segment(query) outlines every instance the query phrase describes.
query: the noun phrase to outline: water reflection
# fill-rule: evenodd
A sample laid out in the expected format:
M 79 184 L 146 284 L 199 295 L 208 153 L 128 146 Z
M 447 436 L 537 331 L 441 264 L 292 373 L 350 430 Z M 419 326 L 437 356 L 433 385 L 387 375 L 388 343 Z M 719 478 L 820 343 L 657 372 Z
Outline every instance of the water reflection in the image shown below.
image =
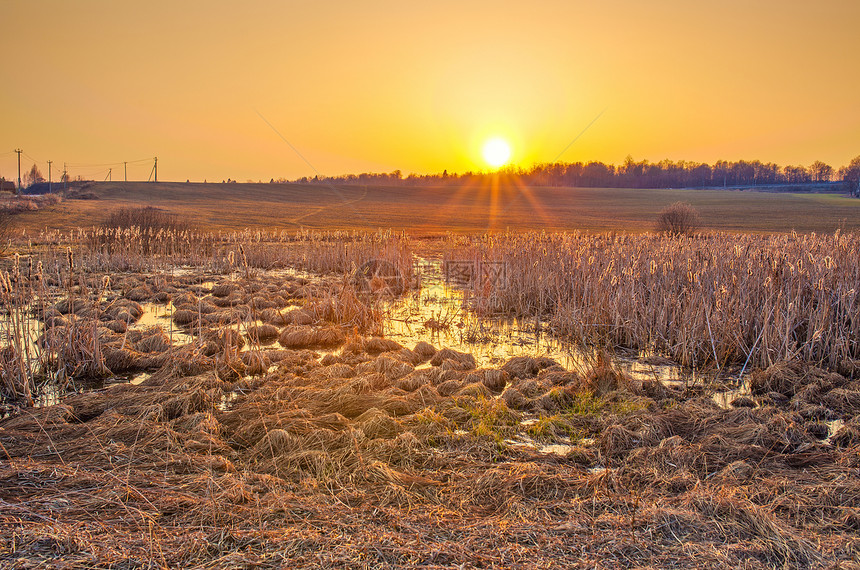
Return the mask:
M 542 356 L 551 358 L 568 370 L 584 371 L 594 359 L 594 355 L 547 333 L 546 323 L 534 318 L 522 319 L 499 316 L 480 316 L 473 310 L 474 300 L 467 289 L 455 286 L 445 278 L 443 261 L 417 257 L 415 264 L 419 287 L 400 298 L 394 299 L 385 305 L 384 335 L 410 348 L 420 341 L 426 341 L 438 347 L 446 347 L 473 354 L 479 367 L 496 367 L 516 356 Z M 688 383 L 692 379 L 680 367 L 666 361 L 656 364 L 631 358 L 616 356 L 612 363 L 632 379 L 656 379 L 665 383 Z
M 194 341 L 194 336 L 177 326 L 173 321 L 173 313 L 175 309 L 172 302 L 166 304 L 152 303 L 142 303 L 141 305 L 143 312 L 139 320 L 130 327 L 130 330 L 143 330 L 155 327 L 160 327 L 169 338 L 171 345 L 180 345 L 190 343 Z
M 551 358 L 567 369 L 582 372 L 587 371 L 595 356 L 549 334 L 545 323 L 538 319 L 521 319 L 495 315 L 479 315 L 475 310 L 475 301 L 468 288 L 455 286 L 446 277 L 442 260 L 415 256 L 416 286 L 403 295 L 380 300 L 384 313 L 383 334 L 409 348 L 421 341 L 429 342 L 438 348 L 447 347 L 474 355 L 478 367 L 498 367 L 515 356 L 541 356 Z M 615 366 L 634 380 L 657 380 L 665 384 L 686 386 L 712 380 L 692 375 L 666 359 L 617 356 L 612 358 Z M 195 334 L 173 322 L 174 306 L 170 301 L 163 303 L 149 302 L 141 304 L 143 312 L 139 320 L 130 326 L 129 330 L 141 330 L 156 327 L 161 328 L 174 346 L 195 343 Z M 173 275 L 199 276 L 199 281 L 185 287 L 202 297 L 208 294 L 216 284 L 235 276 L 195 273 L 190 269 L 174 270 Z M 255 276 L 271 283 L 296 278 L 316 282 L 325 277 L 293 269 L 278 269 L 269 271 L 257 271 Z M 222 326 L 239 331 L 248 341 L 247 329 L 263 322 L 248 319 Z M 721 405 L 726 406 L 742 392 L 743 388 L 736 391 L 727 391 L 720 397 Z M 150 376 L 147 372 L 126 378 L 112 378 L 107 383 L 119 381 L 141 382 Z M 258 350 L 277 349 L 278 345 L 264 346 L 257 342 L 247 342 L 242 350 Z M 54 403 L 59 396 L 48 389 L 43 395 L 42 404 Z M 33 319 L 31 337 L 38 335 L 41 323 Z M 322 350 L 319 355 L 331 352 Z M 428 362 L 418 367 L 428 367 Z

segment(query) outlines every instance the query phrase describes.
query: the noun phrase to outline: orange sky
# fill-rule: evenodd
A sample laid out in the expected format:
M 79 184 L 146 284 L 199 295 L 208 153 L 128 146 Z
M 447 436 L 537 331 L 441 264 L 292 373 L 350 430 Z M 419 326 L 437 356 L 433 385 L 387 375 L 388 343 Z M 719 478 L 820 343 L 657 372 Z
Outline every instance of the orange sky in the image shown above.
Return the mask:
M 3 0 L 0 71 L 0 176 L 15 177 L 15 148 L 20 147 L 46 172 L 46 162 L 94 165 L 158 156 L 160 180 L 265 179 L 369 171 L 433 172 L 484 169 L 480 145 L 492 135 L 509 139 L 515 163 L 590 160 L 621 162 L 627 154 L 655 161 L 665 158 L 705 161 L 743 158 L 806 165 L 819 158 L 838 168 L 860 153 L 860 1 L 763 1 L 613 0 L 598 2 L 467 2 L 229 1 L 137 2 L 42 0 Z M 107 166 L 76 166 L 69 173 L 104 179 Z M 129 164 L 129 179 L 147 179 L 152 163 Z M 599 112 L 606 113 L 559 158 L 559 154 Z M 309 166 L 260 118 L 259 111 L 314 167 Z

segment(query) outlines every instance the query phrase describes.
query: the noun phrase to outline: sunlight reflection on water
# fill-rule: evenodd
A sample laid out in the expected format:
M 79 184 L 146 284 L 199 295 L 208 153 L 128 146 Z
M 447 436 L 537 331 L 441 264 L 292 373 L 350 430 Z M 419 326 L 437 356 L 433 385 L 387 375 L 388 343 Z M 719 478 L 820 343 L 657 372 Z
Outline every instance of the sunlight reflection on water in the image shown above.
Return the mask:
M 546 332 L 546 324 L 537 319 L 523 319 L 500 316 L 480 316 L 471 309 L 469 293 L 461 288 L 451 285 L 445 278 L 441 261 L 417 257 L 416 264 L 420 287 L 387 304 L 384 325 L 384 335 L 410 348 L 420 341 L 429 342 L 438 348 L 445 347 L 473 354 L 479 367 L 497 367 L 516 356 L 542 356 L 551 358 L 568 370 L 585 371 L 593 357 L 572 344 L 559 339 Z M 633 379 L 656 379 L 668 383 L 689 380 L 679 366 L 668 364 L 652 365 L 629 358 L 616 357 L 612 363 Z

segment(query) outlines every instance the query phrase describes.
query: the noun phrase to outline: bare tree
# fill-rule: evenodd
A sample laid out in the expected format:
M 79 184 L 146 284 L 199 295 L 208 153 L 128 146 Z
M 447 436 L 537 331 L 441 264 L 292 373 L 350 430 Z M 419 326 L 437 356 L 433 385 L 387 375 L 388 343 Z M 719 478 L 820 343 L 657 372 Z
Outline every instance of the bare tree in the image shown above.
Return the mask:
M 842 167 L 839 171 L 839 175 L 842 179 L 846 189 L 851 195 L 860 197 L 860 156 L 856 156 L 847 166 Z
M 814 182 L 827 182 L 831 180 L 834 171 L 833 167 L 819 160 L 814 162 L 808 169 Z
M 45 181 L 45 179 L 35 163 L 34 163 L 31 169 L 26 173 L 24 177 L 26 186 L 29 186 L 35 184 L 40 183 Z
M 674 236 L 683 235 L 692 235 L 700 226 L 700 217 L 698 212 L 691 204 L 684 202 L 675 202 L 662 210 L 657 217 L 657 231 L 663 233 Z

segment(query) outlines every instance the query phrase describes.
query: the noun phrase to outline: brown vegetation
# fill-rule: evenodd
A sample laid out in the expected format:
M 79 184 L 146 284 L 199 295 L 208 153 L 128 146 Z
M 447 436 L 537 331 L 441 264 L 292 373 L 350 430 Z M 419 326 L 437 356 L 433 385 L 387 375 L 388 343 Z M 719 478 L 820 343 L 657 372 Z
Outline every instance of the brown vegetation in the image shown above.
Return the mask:
M 657 217 L 656 227 L 657 231 L 672 236 L 691 235 L 699 230 L 701 223 L 699 212 L 692 206 L 688 203 L 682 202 L 675 202 L 660 211 Z
M 685 366 L 702 367 L 711 364 L 763 368 L 783 360 L 811 361 L 850 375 L 860 361 L 860 303 L 857 285 L 860 280 L 859 235 L 836 233 L 832 235 L 728 236 L 682 237 L 574 234 L 511 234 L 458 239 L 449 249 L 449 258 L 479 260 L 504 266 L 501 279 L 474 283 L 475 306 L 486 312 L 541 318 L 549 322 L 553 331 L 587 347 L 623 348 L 646 354 L 659 353 Z
M 470 565 L 477 555 L 485 565 L 502 564 L 512 556 L 528 567 L 547 565 L 611 567 L 648 564 L 686 568 L 850 566 L 857 553 L 856 523 L 860 516 L 860 483 L 844 474 L 857 470 L 857 427 L 846 425 L 828 444 L 808 433 L 794 405 L 727 410 L 679 390 L 654 400 L 623 380 L 602 398 L 574 378 L 561 389 L 540 381 L 554 371 L 519 380 L 528 394 L 518 405 L 507 397 L 497 401 L 468 382 L 469 371 L 445 371 L 469 387 L 446 397 L 429 369 L 409 392 L 397 389 L 383 372 L 412 364 L 398 360 L 399 349 L 376 357 L 363 352 L 363 373 L 343 364 L 322 365 L 320 356 L 301 353 L 280 360 L 276 369 L 253 381 L 223 382 L 210 365 L 190 374 L 166 368 L 138 386 L 126 384 L 66 398 L 60 405 L 23 410 L 0 421 L 4 460 L 0 465 L 0 536 L 4 536 L 0 559 L 8 564 L 110 565 L 121 560 L 165 566 L 240 565 L 332 568 L 365 564 L 368 551 L 378 567 Z M 540 451 L 526 436 L 570 442 L 559 455 Z M 533 423 L 522 424 L 524 409 L 540 410 L 545 399 L 560 402 L 551 416 L 539 411 Z M 527 369 L 535 364 L 517 360 L 508 369 Z M 850 380 L 832 378 L 833 385 L 849 386 Z
M 696 568 L 847 567 L 857 563 L 860 486 L 857 482 L 860 402 L 855 349 L 857 304 L 848 287 L 857 276 L 856 236 L 804 236 L 697 240 L 648 236 L 510 236 L 449 243 L 449 255 L 467 250 L 472 259 L 508 259 L 508 288 L 476 292 L 492 311 L 552 317 L 553 331 L 582 337 L 582 344 L 665 352 L 687 363 L 750 361 L 750 393 L 724 409 L 697 385 L 682 387 L 629 378 L 603 353 L 575 372 L 541 356 L 521 356 L 487 368 L 468 353 L 419 341 L 412 349 L 378 334 L 383 296 L 355 285 L 353 269 L 370 253 L 411 269 L 411 242 L 403 236 L 303 235 L 265 243 L 250 233 L 228 236 L 162 233 L 145 256 L 136 232 L 115 232 L 113 245 L 105 250 L 81 231 L 77 249 L 46 254 L 42 270 L 20 258 L 1 273 L 3 308 L 9 315 L 0 362 L 5 400 L 0 427 L 0 564 L 15 567 L 63 566 L 258 567 L 663 567 Z M 47 369 L 79 388 L 85 379 L 146 370 L 137 379 L 32 405 Z M 143 323 L 144 307 L 132 299 L 158 299 L 173 322 L 183 321 L 182 345 L 169 330 Z M 340 275 L 313 278 L 259 268 L 279 267 L 284 260 Z M 26 341 L 35 318 L 38 351 L 28 363 Z M 195 275 L 164 269 L 197 260 Z M 118 273 L 116 267 L 159 268 L 155 271 Z M 260 347 L 277 334 L 281 350 Z M 203 270 L 226 272 L 212 280 Z

